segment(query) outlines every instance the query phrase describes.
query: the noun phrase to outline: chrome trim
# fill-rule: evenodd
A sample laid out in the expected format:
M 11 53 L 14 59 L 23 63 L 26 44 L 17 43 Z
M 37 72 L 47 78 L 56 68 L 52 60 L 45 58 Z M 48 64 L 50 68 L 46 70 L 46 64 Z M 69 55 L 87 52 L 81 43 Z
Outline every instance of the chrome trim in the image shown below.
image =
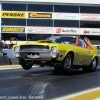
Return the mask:
M 26 50 L 28 51 L 18 51 L 21 52 L 26 52 L 24 53 L 29 52 L 34 52 L 39 53 L 44 52 L 49 53 L 50 51 L 51 50 L 46 50 L 40 51 L 36 51 L 32 50 L 34 51 L 30 51 Z

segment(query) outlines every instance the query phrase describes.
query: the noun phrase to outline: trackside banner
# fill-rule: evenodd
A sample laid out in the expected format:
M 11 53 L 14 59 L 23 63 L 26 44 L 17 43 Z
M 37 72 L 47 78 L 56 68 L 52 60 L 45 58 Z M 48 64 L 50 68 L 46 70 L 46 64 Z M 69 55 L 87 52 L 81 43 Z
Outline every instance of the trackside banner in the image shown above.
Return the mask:
M 27 27 L 26 30 L 27 28 L 26 33 L 37 33 L 50 34 L 52 33 L 52 28 L 50 27 Z
M 50 13 L 29 13 L 28 16 L 28 18 L 52 18 L 52 14 Z
M 77 28 L 69 28 L 57 27 L 59 28 L 54 28 L 53 31 L 53 33 L 58 34 L 79 34 L 79 29 Z
M 100 29 L 98 28 L 92 29 L 94 28 L 80 28 L 80 33 L 84 35 L 100 35 Z
M 26 13 L 24 12 L 1 12 L 1 18 L 26 18 Z
M 9 32 L 13 33 L 11 32 L 18 33 L 24 33 L 25 31 L 25 27 L 1 27 L 1 31 L 2 33 L 6 33 L 8 32 L 11 33 Z

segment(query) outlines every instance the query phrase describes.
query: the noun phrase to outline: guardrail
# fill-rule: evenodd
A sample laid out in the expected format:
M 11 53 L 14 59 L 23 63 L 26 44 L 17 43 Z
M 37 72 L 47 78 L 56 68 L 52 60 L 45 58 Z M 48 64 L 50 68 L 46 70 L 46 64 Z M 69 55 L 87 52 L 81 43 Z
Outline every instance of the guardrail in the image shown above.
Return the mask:
M 8 58 L 6 53 L 0 52 L 0 65 L 10 65 L 10 60 Z

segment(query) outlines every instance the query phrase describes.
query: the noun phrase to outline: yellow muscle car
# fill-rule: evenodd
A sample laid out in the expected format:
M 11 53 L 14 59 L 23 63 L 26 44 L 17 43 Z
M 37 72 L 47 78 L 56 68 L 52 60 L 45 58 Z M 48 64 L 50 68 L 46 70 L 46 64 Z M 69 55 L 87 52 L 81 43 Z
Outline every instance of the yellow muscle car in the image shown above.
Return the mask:
M 39 40 L 35 42 L 28 42 L 25 44 L 15 45 L 14 44 L 13 49 L 15 53 L 15 56 L 18 58 L 21 65 L 23 69 L 27 70 L 31 69 L 33 64 L 37 64 L 41 66 L 42 68 L 45 65 L 53 66 L 56 70 L 63 70 L 65 72 L 71 71 L 73 68 L 76 69 L 80 68 L 80 67 L 85 71 L 95 71 L 97 67 L 98 63 L 98 57 L 99 53 L 97 49 L 92 45 L 88 39 L 79 37 L 77 36 L 52 36 L 44 40 Z

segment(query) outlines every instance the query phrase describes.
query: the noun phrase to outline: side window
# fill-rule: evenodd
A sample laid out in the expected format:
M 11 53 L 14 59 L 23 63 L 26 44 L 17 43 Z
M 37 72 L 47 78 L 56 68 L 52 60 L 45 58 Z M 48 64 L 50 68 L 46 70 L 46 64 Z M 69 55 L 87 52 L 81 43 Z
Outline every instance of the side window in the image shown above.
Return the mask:
M 78 46 L 85 48 L 87 48 L 87 45 L 84 40 L 80 39 L 78 41 Z
M 1 21 L 1 25 L 5 25 L 6 27 L 6 25 L 11 26 L 26 26 L 26 19 L 21 19 L 11 18 L 13 19 L 9 18 L 2 18 Z
M 79 27 L 79 21 L 77 20 L 54 20 L 54 27 L 72 27 L 70 28 L 75 27 L 77 27 L 75 28 Z
M 54 5 L 54 12 L 66 12 L 69 13 L 67 12 L 72 13 L 79 13 L 79 6 L 69 5 Z
M 26 11 L 26 4 L 20 4 L 8 3 L 2 3 L 2 10 L 5 11 Z
M 41 4 L 28 4 L 28 11 L 32 11 L 43 12 L 53 12 L 53 5 L 49 5 Z
M 76 38 L 75 38 L 71 39 L 71 40 L 69 44 L 71 44 L 75 45 L 76 43 Z

